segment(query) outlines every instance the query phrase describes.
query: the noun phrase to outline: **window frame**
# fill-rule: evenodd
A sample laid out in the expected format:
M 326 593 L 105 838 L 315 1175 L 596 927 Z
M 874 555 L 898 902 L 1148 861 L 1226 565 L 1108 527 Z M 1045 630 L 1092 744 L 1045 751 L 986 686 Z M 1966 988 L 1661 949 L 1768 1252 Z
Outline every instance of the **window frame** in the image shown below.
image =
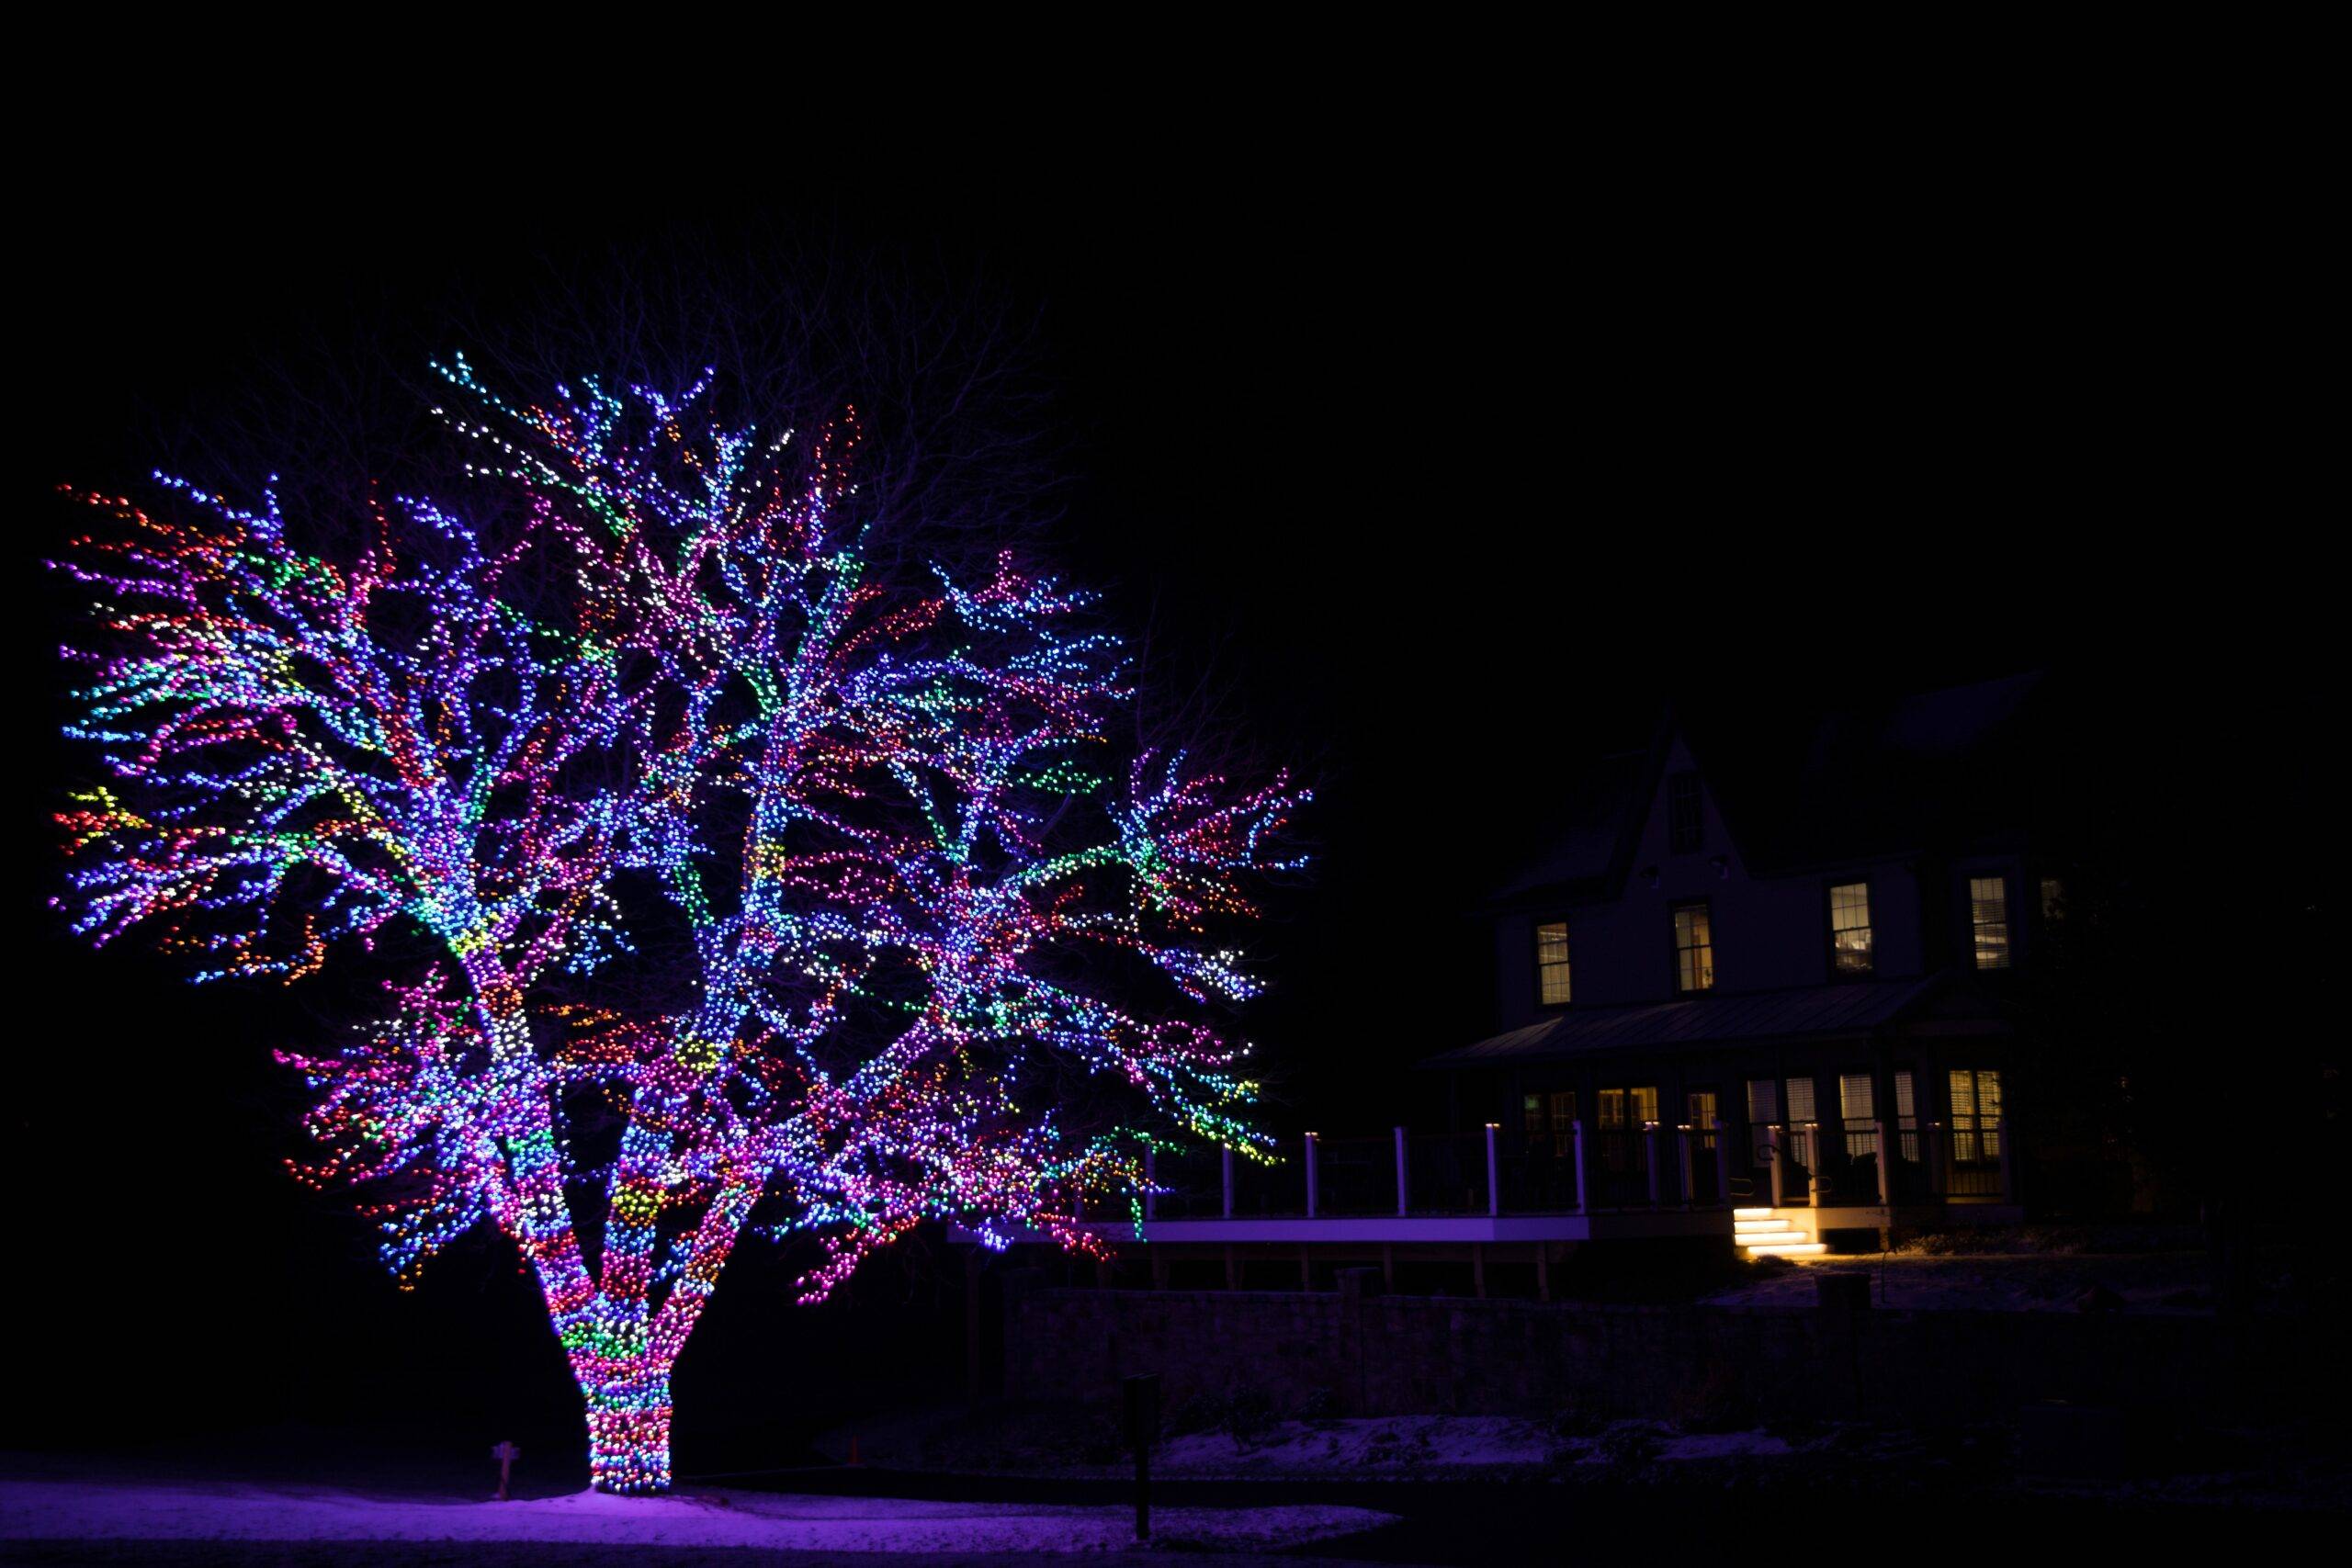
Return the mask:
M 1668 905 L 1669 980 L 1672 994 L 1678 997 L 1711 995 L 1716 990 L 1715 964 L 1711 900 L 1703 898 L 1676 900 Z M 1685 951 L 1679 941 L 1679 917 L 1683 911 L 1696 908 L 1704 916 L 1706 940 L 1702 947 L 1695 946 L 1688 951 L 1706 953 L 1706 985 L 1687 987 L 1682 985 L 1683 973 L 1682 955 Z
M 1978 975 L 2007 974 L 2018 966 L 2018 925 L 2009 872 L 2001 868 L 1985 873 L 1962 871 L 1961 894 L 1965 911 L 1970 948 L 1970 971 Z M 1999 922 L 2002 961 L 1996 964 L 1985 964 L 1978 933 L 1992 922 L 1979 922 L 1976 886 L 1983 882 L 1999 886 L 2001 916 Z
M 1571 1006 L 1573 1002 L 1573 974 L 1574 961 L 1572 921 L 1564 914 L 1555 918 L 1539 918 L 1531 923 L 1533 1003 L 1539 1010 L 1555 1010 Z M 1544 946 L 1544 930 L 1555 925 L 1561 930 L 1562 947 L 1566 955 L 1555 967 L 1567 971 L 1568 995 L 1557 1000 L 1549 999 L 1545 993 L 1545 963 L 1542 956 Z
M 1704 792 L 1702 781 L 1696 768 L 1686 768 L 1668 773 L 1666 783 L 1668 852 L 1677 855 L 1701 852 L 1707 847 L 1703 805 Z M 1678 794 L 1687 783 L 1690 813 L 1689 842 L 1684 842 L 1677 815 Z
M 1875 976 L 1875 925 L 1871 900 L 1871 883 L 1867 876 L 1824 884 L 1823 905 L 1826 931 L 1827 975 L 1831 982 L 1870 979 Z M 1860 928 L 1866 935 L 1863 950 L 1864 962 L 1860 968 L 1843 968 L 1839 963 L 1837 895 L 1840 890 L 1855 887 L 1862 889 L 1862 921 Z

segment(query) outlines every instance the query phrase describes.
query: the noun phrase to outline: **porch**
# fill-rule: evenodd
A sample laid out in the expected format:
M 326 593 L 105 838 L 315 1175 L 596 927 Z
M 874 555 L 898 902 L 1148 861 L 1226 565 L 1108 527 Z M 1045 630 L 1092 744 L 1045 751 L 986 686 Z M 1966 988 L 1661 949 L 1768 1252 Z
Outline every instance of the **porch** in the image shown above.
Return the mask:
M 1564 1138 L 1510 1147 L 1498 1122 L 1469 1137 L 1416 1134 L 1400 1125 L 1386 1137 L 1329 1138 L 1311 1133 L 1277 1148 L 1269 1163 L 1221 1149 L 1148 1156 L 1141 1213 L 1092 1210 L 1081 1223 L 1117 1250 L 1148 1258 L 1155 1285 L 1164 1286 L 1171 1263 L 1221 1260 L 1228 1288 L 1238 1288 L 1247 1265 L 1292 1264 L 1310 1289 L 1319 1269 L 1361 1261 L 1392 1273 L 1399 1258 L 1467 1261 L 1481 1297 L 1488 1258 L 1533 1261 L 1540 1296 L 1548 1296 L 1548 1269 L 1570 1247 L 1589 1242 L 1716 1237 L 1752 1255 L 1818 1256 L 1826 1233 L 1954 1223 L 1999 1223 L 2018 1219 L 2007 1123 L 1961 1134 L 1939 1124 L 1826 1132 L 1816 1124 L 1755 1129 L 1769 1157 L 1760 1179 L 1724 1122 L 1710 1126 L 1650 1124 L 1634 1129 L 1596 1129 L 1577 1121 Z M 1963 1156 L 1993 1150 L 2000 1156 L 1990 1165 Z

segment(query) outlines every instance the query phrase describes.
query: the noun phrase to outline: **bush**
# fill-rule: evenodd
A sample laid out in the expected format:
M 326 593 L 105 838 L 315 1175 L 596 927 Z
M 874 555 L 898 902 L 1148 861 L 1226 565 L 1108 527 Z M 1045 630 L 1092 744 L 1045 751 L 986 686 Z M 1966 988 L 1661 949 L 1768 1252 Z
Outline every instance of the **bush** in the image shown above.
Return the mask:
M 1261 1392 L 1255 1389 L 1240 1389 L 1233 1392 L 1226 1400 L 1222 1429 L 1233 1438 L 1238 1447 L 1247 1450 L 1276 1423 L 1276 1414 L 1271 1400 Z
M 1550 1434 L 1556 1438 L 1566 1440 L 1593 1438 L 1600 1435 L 1606 1427 L 1607 1422 L 1588 1411 L 1572 1408 L 1555 1414 L 1550 1424 Z
M 1690 1434 L 1724 1433 L 1748 1430 L 1754 1424 L 1754 1416 L 1736 1371 L 1731 1367 L 1718 1365 L 1702 1377 L 1678 1389 L 1669 1400 L 1668 1416 L 1678 1429 Z
M 1658 1435 L 1648 1423 L 1630 1422 L 1612 1427 L 1602 1436 L 1599 1447 L 1600 1456 L 1610 1464 L 1624 1468 L 1644 1466 L 1656 1457 L 1661 1447 Z
M 1316 1423 L 1329 1422 L 1339 1416 L 1339 1398 L 1336 1391 L 1329 1388 L 1318 1388 L 1308 1393 L 1300 1405 L 1300 1420 Z

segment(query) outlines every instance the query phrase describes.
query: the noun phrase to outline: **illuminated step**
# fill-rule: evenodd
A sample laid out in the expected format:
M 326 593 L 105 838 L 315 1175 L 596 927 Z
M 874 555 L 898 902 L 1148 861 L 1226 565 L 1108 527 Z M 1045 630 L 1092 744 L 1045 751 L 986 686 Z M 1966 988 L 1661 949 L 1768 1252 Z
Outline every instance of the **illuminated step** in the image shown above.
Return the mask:
M 1736 1221 L 1740 1220 L 1765 1219 L 1774 1217 L 1776 1211 L 1769 1207 L 1760 1208 L 1736 1208 L 1732 1211 Z
M 1736 1238 L 1740 1245 L 1754 1248 L 1761 1247 L 1807 1241 L 1811 1239 L 1804 1231 L 1783 1228 L 1740 1235 Z
M 1748 1246 L 1747 1249 L 1750 1255 L 1759 1257 L 1804 1258 L 1823 1256 L 1827 1252 L 1826 1245 L 1816 1242 L 1792 1242 Z

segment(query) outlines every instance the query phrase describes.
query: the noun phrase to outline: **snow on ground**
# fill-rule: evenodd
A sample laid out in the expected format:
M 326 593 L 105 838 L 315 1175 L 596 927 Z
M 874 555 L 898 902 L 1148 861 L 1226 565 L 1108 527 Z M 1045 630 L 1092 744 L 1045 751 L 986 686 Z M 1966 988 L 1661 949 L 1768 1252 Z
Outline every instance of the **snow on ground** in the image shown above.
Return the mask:
M 546 1541 L 611 1546 L 744 1547 L 843 1552 L 1111 1551 L 1132 1546 L 1133 1514 L 1126 1508 L 934 1502 L 714 1491 L 657 1498 L 618 1498 L 593 1493 L 503 1503 L 382 1497 L 318 1487 L 0 1481 L 0 1540 L 160 1540 L 309 1541 Z M 1175 1508 L 1154 1510 L 1154 1535 L 1162 1543 L 1197 1543 L 1234 1549 L 1283 1547 L 1369 1529 L 1392 1521 L 1387 1514 L 1345 1506 L 1292 1506 L 1234 1509 Z
M 1611 1452 L 1601 1438 L 1561 1438 L 1541 1423 L 1517 1418 L 1484 1416 L 1417 1416 L 1282 1422 L 1245 1444 L 1222 1432 L 1195 1433 L 1170 1438 L 1154 1453 L 1154 1472 L 1170 1475 L 1218 1475 L 1271 1471 L 1325 1473 L 1363 1472 L 1389 1473 L 1504 1466 L 1541 1466 L 1564 1461 L 1607 1462 Z M 1632 1422 L 1618 1425 L 1640 1429 L 1662 1461 L 1784 1456 L 1792 1450 L 1783 1438 L 1760 1431 L 1723 1434 L 1679 1434 L 1656 1423 Z
M 1815 1268 L 1849 1269 L 1871 1275 L 1873 1303 L 1900 1310 L 2075 1311 L 2084 1292 L 2097 1284 L 2115 1292 L 2126 1312 L 2210 1312 L 2211 1305 L 2198 1288 L 2203 1283 L 2203 1258 L 2195 1256 L 1982 1255 L 1928 1257 L 1898 1254 L 1888 1258 L 1857 1257 L 1780 1270 L 1707 1302 L 1719 1306 L 1815 1306 L 1817 1297 Z

